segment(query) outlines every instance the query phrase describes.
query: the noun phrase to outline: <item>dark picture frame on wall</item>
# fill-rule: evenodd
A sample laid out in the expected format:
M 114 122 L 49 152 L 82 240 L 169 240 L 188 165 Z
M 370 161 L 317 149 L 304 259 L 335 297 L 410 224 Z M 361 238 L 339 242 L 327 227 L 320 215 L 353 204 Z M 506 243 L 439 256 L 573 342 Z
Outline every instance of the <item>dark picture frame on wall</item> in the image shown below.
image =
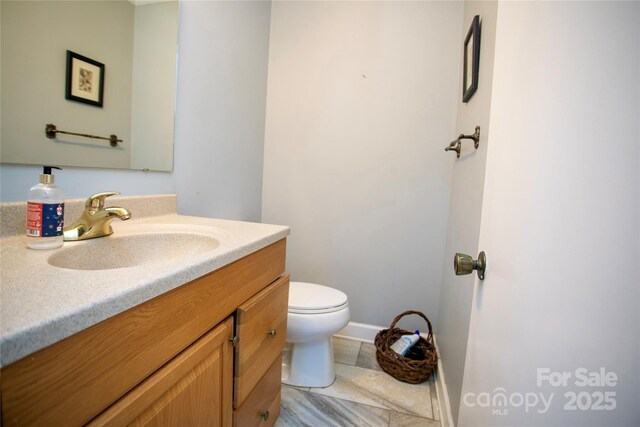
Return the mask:
M 99 107 L 103 107 L 104 88 L 105 68 L 104 64 L 74 52 L 67 50 L 66 89 L 66 99 Z
M 480 28 L 479 15 L 475 15 L 464 42 L 464 57 L 463 80 L 463 103 L 467 103 L 476 91 L 478 86 L 479 63 L 480 45 Z

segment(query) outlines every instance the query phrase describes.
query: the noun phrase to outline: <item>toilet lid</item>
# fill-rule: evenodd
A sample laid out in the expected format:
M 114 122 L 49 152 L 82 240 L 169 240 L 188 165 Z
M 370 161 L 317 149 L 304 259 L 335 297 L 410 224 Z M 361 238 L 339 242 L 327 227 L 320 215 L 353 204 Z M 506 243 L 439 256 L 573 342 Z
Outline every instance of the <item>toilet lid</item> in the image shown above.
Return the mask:
M 347 295 L 341 291 L 325 286 L 310 283 L 298 282 L 291 282 L 289 290 L 289 295 L 288 306 L 290 312 L 320 312 L 335 311 L 342 308 L 347 305 Z

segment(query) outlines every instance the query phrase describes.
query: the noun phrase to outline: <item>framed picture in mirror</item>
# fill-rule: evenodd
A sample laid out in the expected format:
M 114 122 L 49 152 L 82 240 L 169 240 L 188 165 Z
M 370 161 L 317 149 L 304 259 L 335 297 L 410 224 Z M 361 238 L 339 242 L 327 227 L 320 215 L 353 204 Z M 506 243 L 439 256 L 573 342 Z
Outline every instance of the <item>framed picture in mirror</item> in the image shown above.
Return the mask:
M 92 105 L 103 108 L 105 65 L 89 58 L 74 52 L 67 50 L 66 89 L 66 99 Z
M 479 64 L 480 42 L 480 30 L 479 15 L 476 15 L 473 20 L 465 39 L 464 46 L 463 84 L 463 103 L 468 102 L 477 89 L 478 85 Z

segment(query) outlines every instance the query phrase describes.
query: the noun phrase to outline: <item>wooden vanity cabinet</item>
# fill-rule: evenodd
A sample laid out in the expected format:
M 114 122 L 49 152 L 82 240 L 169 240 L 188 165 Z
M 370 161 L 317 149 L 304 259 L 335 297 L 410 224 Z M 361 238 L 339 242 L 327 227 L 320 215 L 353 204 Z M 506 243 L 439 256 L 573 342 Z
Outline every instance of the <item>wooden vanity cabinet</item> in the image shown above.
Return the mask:
M 235 357 L 234 414 L 234 426 L 245 427 L 260 425 L 268 426 L 274 424 L 279 412 L 282 351 L 286 340 L 286 332 L 288 307 L 289 277 L 287 274 L 240 306 L 236 313 L 236 334 L 239 340 Z
M 229 318 L 206 334 L 89 423 L 92 427 L 133 425 L 146 426 L 224 426 L 229 424 L 231 417 L 232 369 L 233 346 L 231 341 L 233 337 L 233 317 Z
M 252 393 L 272 396 L 264 425 L 274 424 L 279 408 L 272 408 L 280 393 L 280 359 L 286 333 L 287 298 L 289 278 L 284 275 L 286 244 L 283 239 L 224 267 L 128 310 L 2 368 L 0 378 L 2 393 L 2 425 L 132 425 L 230 426 L 238 415 L 233 402 L 234 360 L 250 360 L 254 367 L 244 373 L 240 367 L 235 372 L 235 382 L 244 384 L 244 401 L 237 401 L 239 410 L 250 401 Z M 251 344 L 253 326 L 246 329 L 243 322 L 252 313 L 262 313 L 252 323 L 268 327 L 260 344 Z M 235 311 L 240 307 L 249 308 L 238 311 L 239 343 L 246 337 L 243 347 L 233 348 Z M 262 345 L 266 345 L 269 361 L 261 359 Z M 275 337 L 266 334 L 273 329 L 277 331 Z

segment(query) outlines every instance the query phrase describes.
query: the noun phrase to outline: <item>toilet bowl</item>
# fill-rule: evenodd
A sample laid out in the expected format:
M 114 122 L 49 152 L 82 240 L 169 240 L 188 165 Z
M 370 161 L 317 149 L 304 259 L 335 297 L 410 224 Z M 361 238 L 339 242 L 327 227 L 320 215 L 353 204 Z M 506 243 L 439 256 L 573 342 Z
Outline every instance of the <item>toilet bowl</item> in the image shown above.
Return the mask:
M 299 282 L 290 282 L 287 325 L 287 341 L 283 355 L 282 383 L 290 385 L 304 387 L 327 387 L 335 381 L 335 371 L 331 336 L 342 329 L 348 324 L 350 316 L 348 305 L 347 295 L 340 291 L 332 288 L 315 284 Z

